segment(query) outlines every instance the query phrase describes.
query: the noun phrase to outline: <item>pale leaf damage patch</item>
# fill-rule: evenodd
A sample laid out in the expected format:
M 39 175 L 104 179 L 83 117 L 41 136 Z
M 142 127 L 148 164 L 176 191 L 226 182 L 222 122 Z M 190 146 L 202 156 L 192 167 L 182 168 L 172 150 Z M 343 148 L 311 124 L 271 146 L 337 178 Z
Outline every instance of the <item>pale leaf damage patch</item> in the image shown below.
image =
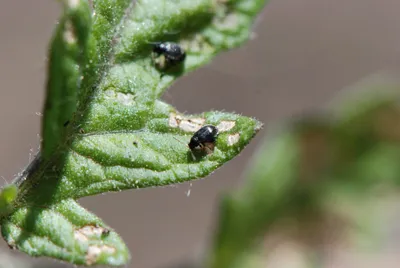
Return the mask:
M 192 53 L 198 53 L 208 51 L 213 51 L 214 49 L 207 41 L 202 35 L 198 34 L 194 35 L 189 38 L 181 41 L 181 45 L 186 51 L 190 51 Z
M 65 24 L 65 28 L 63 37 L 66 43 L 67 43 L 71 45 L 76 43 L 77 41 L 74 32 L 72 24 L 70 21 L 67 21 Z
M 227 142 L 228 146 L 232 146 L 238 142 L 240 138 L 240 134 L 238 133 L 236 133 L 228 136 L 228 140 Z
M 81 243 L 86 243 L 88 241 L 88 237 L 79 231 L 77 230 L 75 230 L 74 233 L 74 239 L 80 242 Z
M 87 236 L 100 236 L 104 234 L 105 233 L 109 232 L 108 229 L 101 227 L 92 225 L 88 225 L 79 229 L 79 231 L 83 234 Z
M 235 121 L 222 121 L 216 126 L 219 132 L 225 132 L 230 130 L 235 127 L 236 124 Z
M 113 90 L 109 89 L 104 92 L 104 96 L 106 99 L 117 100 L 120 104 L 128 106 L 134 105 L 135 103 L 135 97 L 133 94 L 127 93 L 116 92 Z
M 110 255 L 115 253 L 116 251 L 116 249 L 107 245 L 93 245 L 89 246 L 86 256 L 86 265 L 91 265 L 97 262 L 98 259 L 101 254 L 105 254 Z
M 171 113 L 169 119 L 169 126 L 175 128 L 179 127 L 182 130 L 186 132 L 195 132 L 201 128 L 205 122 L 205 118 L 186 118 L 181 115 L 178 115 L 174 113 Z
M 215 22 L 216 27 L 220 30 L 232 30 L 236 29 L 237 26 L 239 21 L 238 18 L 237 14 L 233 13 L 232 13 L 230 14 L 229 14 L 221 20 L 220 19 L 216 19 Z
M 126 94 L 118 92 L 117 95 L 117 99 L 121 104 L 129 106 L 129 105 L 133 105 L 134 103 L 134 96 L 131 94 Z
M 90 239 L 87 237 L 100 237 L 105 234 L 109 234 L 109 230 L 105 228 L 97 226 L 92 225 L 88 225 L 74 231 L 74 236 L 75 240 L 76 240 L 83 243 L 88 241 Z
M 179 124 L 179 128 L 184 131 L 187 132 L 194 132 L 200 129 L 202 125 L 188 120 L 184 120 Z
M 176 119 L 177 115 L 173 113 L 171 113 L 169 119 L 169 123 L 168 121 L 169 126 L 175 128 L 179 126 L 179 122 L 177 118 Z

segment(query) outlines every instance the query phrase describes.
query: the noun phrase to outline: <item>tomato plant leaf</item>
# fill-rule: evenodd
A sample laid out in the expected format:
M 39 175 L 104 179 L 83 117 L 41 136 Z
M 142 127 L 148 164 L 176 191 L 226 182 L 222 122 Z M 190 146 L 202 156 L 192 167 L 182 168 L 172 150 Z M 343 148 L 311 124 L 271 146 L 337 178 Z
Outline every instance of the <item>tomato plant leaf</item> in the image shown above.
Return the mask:
M 106 237 L 98 236 L 98 228 L 110 228 L 78 205 L 75 200 L 81 197 L 107 192 L 172 184 L 204 177 L 240 153 L 260 129 L 262 124 L 255 119 L 231 113 L 212 111 L 194 115 L 183 114 L 159 99 L 163 92 L 179 77 L 207 63 L 219 52 L 236 47 L 249 38 L 254 18 L 265 2 L 261 0 L 248 1 L 180 0 L 167 1 L 151 0 L 130 1 L 124 0 L 70 0 L 64 2 L 64 10 L 50 47 L 47 95 L 44 111 L 42 149 L 35 166 L 26 176 L 21 176 L 14 184 L 18 186 L 17 193 L 0 213 L 3 236 L 9 245 L 33 256 L 48 256 L 76 264 L 93 265 L 123 265 L 129 260 L 129 254 L 122 240 L 112 230 Z M 153 51 L 155 42 L 177 42 L 186 52 L 186 59 L 172 68 L 161 69 L 156 66 Z M 193 157 L 187 145 L 193 134 L 205 124 L 215 125 L 220 131 L 211 154 L 197 154 Z M 94 237 L 82 233 L 82 228 L 96 233 Z

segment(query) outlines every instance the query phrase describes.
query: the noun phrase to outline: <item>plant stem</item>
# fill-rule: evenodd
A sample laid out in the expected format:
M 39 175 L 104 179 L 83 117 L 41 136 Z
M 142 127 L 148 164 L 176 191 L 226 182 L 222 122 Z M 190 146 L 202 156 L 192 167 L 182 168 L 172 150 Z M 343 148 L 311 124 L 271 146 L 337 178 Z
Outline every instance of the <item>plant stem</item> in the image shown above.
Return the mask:
M 33 159 L 28 165 L 22 172 L 18 173 L 17 177 L 15 177 L 12 183 L 16 185 L 19 188 L 21 184 L 25 181 L 27 177 L 34 173 L 39 168 L 42 161 L 40 150 L 34 157 Z

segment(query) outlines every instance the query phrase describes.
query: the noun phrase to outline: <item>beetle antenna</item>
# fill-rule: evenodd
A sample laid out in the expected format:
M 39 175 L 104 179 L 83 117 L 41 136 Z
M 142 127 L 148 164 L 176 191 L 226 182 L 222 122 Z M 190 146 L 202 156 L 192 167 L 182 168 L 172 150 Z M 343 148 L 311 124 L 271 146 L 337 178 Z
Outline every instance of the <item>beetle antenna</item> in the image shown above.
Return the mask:
M 162 42 L 157 42 L 145 41 L 147 44 L 156 45 L 161 43 Z
M 189 145 L 187 144 L 185 144 L 181 141 L 175 137 L 173 137 L 174 139 L 183 144 L 190 149 Z M 193 150 L 190 150 L 193 161 L 196 161 L 196 158 L 193 152 L 191 151 Z
M 184 143 L 180 140 L 175 137 L 173 137 L 174 139 L 183 144 L 187 147 L 189 148 L 189 146 L 188 145 Z

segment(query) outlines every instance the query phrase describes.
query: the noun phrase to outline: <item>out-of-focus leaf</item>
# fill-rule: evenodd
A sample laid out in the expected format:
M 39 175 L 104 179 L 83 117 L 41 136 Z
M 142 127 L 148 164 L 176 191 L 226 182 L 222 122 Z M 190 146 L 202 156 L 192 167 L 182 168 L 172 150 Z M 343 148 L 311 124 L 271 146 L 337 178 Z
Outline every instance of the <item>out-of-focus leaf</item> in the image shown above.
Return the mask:
M 207 267 L 248 267 L 247 256 L 264 255 L 265 262 L 255 267 L 265 267 L 269 255 L 268 248 L 264 249 L 259 246 L 268 244 L 269 238 L 273 236 L 287 240 L 293 240 L 306 249 L 307 254 L 313 250 L 314 256 L 310 261 L 310 267 L 322 267 L 323 249 L 344 243 L 348 246 L 377 245 L 387 233 L 379 227 L 378 220 L 388 219 L 388 206 L 385 202 L 395 194 L 400 181 L 400 130 L 398 123 L 400 116 L 399 87 L 386 87 L 382 85 L 379 91 L 364 90 L 346 97 L 343 103 L 329 115 L 308 117 L 290 123 L 273 138 L 267 137 L 266 145 L 262 145 L 247 173 L 248 180 L 243 189 L 222 199 L 220 221 L 213 247 L 210 252 Z
M 296 137 L 291 134 L 283 134 L 271 143 L 267 143 L 261 146 L 250 169 L 249 183 L 236 195 L 232 197 L 226 197 L 222 200 L 220 216 L 220 221 L 215 239 L 214 247 L 211 252 L 209 262 L 207 267 L 215 268 L 220 267 L 242 267 L 242 263 L 247 263 L 248 258 L 252 255 L 257 238 L 262 236 L 267 225 L 272 224 L 276 218 L 280 217 L 291 198 L 289 195 L 293 193 L 297 183 L 297 171 L 298 147 L 296 143 Z

